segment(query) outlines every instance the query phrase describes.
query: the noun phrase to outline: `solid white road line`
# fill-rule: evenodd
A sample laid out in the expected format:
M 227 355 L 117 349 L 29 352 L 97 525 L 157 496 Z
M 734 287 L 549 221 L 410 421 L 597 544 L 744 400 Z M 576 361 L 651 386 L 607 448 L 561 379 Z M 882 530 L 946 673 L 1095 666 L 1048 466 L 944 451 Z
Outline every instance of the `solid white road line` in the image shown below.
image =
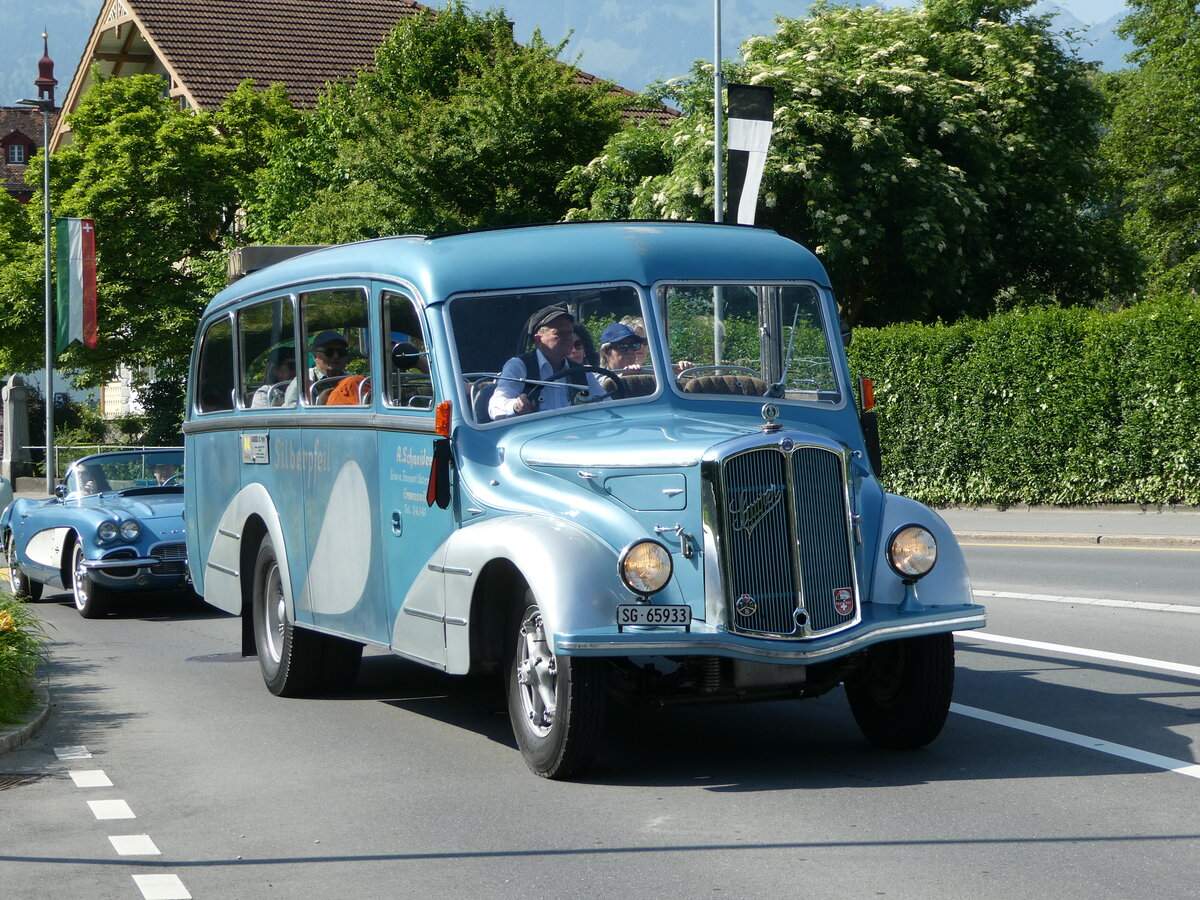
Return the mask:
M 1156 768 L 1195 778 L 1200 778 L 1200 765 L 1140 750 L 1123 745 L 968 706 L 952 703 L 951 711 L 969 717 L 1118 757 Z
M 187 890 L 178 876 L 173 874 L 151 874 L 149 875 L 136 875 L 132 877 L 146 900 L 192 900 L 192 896 Z
M 88 801 L 88 805 L 97 819 L 101 820 L 116 819 L 131 819 L 136 817 L 124 799 L 115 800 Z
M 143 855 L 161 855 L 161 853 L 148 834 L 130 835 L 109 836 L 108 839 L 118 854 L 122 856 Z
M 1200 666 L 1196 666 L 1078 647 L 1010 637 L 978 631 L 955 632 L 956 636 L 963 639 L 1012 645 L 1085 658 L 1115 662 L 1191 675 L 1200 676 Z
M 1158 603 L 1146 601 L 1129 601 L 1109 599 L 997 591 L 974 590 L 974 595 L 983 598 L 1018 599 L 1105 607 L 1200 614 L 1200 606 Z
M 69 773 L 76 786 L 81 788 L 102 787 L 110 787 L 114 785 L 103 770 L 77 770 Z
M 58 759 L 63 760 L 91 758 L 92 755 L 85 746 L 73 746 L 67 747 L 53 748 Z

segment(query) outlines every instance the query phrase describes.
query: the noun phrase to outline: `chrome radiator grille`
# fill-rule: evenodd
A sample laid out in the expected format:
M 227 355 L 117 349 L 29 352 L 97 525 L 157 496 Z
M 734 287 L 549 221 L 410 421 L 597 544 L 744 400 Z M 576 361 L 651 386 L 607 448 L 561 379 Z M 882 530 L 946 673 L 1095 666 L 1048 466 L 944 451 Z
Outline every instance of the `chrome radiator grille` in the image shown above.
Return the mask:
M 843 457 L 830 449 L 810 446 L 793 447 L 788 442 L 733 454 L 720 467 L 721 539 L 726 599 L 732 631 L 776 637 L 809 637 L 849 626 L 860 620 L 849 529 Z
M 162 561 L 158 564 L 150 568 L 151 573 L 157 575 L 165 575 L 184 574 L 186 562 L 186 546 L 183 542 L 175 544 L 161 544 L 151 547 L 150 554 Z

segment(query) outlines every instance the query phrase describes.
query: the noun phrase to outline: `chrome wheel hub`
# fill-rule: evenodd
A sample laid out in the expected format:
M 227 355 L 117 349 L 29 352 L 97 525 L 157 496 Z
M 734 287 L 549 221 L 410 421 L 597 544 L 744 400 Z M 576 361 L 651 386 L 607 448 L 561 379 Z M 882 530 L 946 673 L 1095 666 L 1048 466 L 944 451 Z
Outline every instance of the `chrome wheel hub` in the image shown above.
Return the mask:
M 556 659 L 548 644 L 540 613 L 533 613 L 522 623 L 519 633 L 519 643 L 516 675 L 524 712 L 533 731 L 543 737 L 548 734 L 553 724 L 556 710 L 556 686 L 557 672 Z

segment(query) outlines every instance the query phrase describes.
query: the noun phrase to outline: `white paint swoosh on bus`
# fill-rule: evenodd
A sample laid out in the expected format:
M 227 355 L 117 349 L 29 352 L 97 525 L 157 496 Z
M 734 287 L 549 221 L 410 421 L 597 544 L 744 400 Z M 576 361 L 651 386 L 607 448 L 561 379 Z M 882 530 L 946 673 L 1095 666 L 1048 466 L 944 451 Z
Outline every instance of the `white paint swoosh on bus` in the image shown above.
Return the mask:
M 374 541 L 371 518 L 371 504 L 364 476 L 356 461 L 350 460 L 344 464 L 333 485 L 320 529 L 300 602 L 301 608 L 308 608 L 317 614 L 334 615 L 346 613 L 358 604 L 364 592 L 369 574 L 371 548 Z

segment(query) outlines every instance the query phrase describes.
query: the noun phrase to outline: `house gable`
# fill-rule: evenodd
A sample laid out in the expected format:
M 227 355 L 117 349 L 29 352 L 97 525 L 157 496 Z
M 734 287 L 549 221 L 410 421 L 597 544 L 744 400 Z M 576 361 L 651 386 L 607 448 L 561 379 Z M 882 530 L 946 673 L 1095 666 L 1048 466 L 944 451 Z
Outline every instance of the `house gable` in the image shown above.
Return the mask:
M 375 52 L 398 22 L 428 9 L 414 0 L 214 0 L 105 0 L 62 108 L 69 115 L 90 84 L 93 63 L 104 76 L 161 75 L 167 82 L 169 94 L 185 108 L 213 111 L 247 78 L 262 90 L 273 83 L 283 83 L 294 106 L 304 109 L 315 107 L 319 93 L 331 82 L 351 78 L 374 63 Z M 626 118 L 670 120 L 678 114 L 662 106 L 629 111 Z M 54 150 L 71 139 L 62 119 L 50 142 Z M 575 80 L 588 85 L 602 80 L 581 71 Z M 613 90 L 633 96 L 622 87 Z

